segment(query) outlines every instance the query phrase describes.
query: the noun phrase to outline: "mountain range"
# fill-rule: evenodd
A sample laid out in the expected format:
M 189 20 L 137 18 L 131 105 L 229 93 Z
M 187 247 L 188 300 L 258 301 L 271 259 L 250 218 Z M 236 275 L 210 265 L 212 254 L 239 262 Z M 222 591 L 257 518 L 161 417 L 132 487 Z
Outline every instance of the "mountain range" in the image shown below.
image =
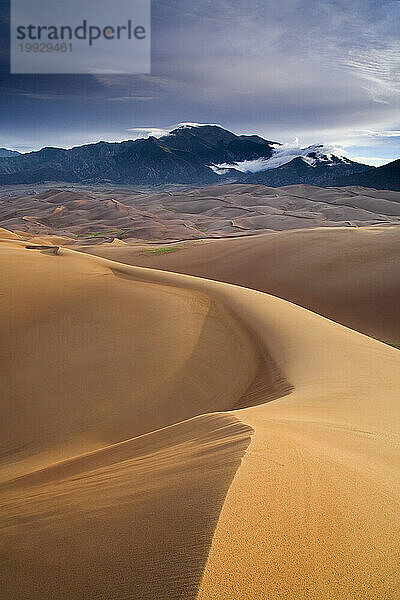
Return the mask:
M 4 148 L 0 148 L 0 158 L 4 158 L 9 157 L 16 156 L 20 155 L 20 153 L 16 151 L 11 150 Z
M 184 125 L 159 138 L 152 137 L 115 143 L 102 142 L 76 147 L 68 150 L 48 147 L 36 152 L 20 154 L 0 148 L 0 185 L 45 183 L 49 181 L 87 183 L 108 183 L 152 186 L 169 184 L 202 185 L 231 182 L 257 184 L 275 187 L 297 184 L 308 184 L 323 187 L 358 185 L 380 189 L 400 190 L 400 159 L 378 168 L 355 162 L 343 156 L 339 156 L 321 145 L 286 152 L 284 146 L 275 141 L 267 140 L 257 135 L 237 135 L 217 125 Z

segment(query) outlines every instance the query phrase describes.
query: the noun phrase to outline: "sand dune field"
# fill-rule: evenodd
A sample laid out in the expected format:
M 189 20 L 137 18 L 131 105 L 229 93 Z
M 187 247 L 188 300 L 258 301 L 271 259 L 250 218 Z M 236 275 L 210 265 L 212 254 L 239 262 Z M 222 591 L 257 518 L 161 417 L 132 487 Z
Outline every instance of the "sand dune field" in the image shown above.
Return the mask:
M 400 272 L 400 227 L 326 228 L 277 232 L 239 238 L 166 245 L 131 245 L 120 242 L 81 247 L 83 251 L 128 264 L 188 274 L 252 288 L 286 299 L 363 333 L 384 341 L 400 344 L 400 276 L 395 275 Z
M 114 237 L 126 240 L 192 240 L 208 238 L 237 237 L 263 232 L 324 227 L 358 227 L 400 225 L 400 192 L 357 187 L 335 188 L 323 188 L 307 185 L 295 185 L 278 188 L 248 184 L 222 184 L 198 188 L 176 188 L 171 191 L 154 188 L 147 191 L 122 187 L 103 189 L 99 186 L 80 188 L 65 187 L 45 189 L 41 186 L 18 186 L 0 189 L 0 221 L 6 229 L 25 234 L 40 236 L 55 235 L 69 238 L 69 244 L 82 242 L 101 243 Z
M 400 592 L 399 558 L 400 528 L 400 351 L 272 294 L 286 296 L 363 332 L 390 337 L 386 309 L 396 332 L 393 283 L 395 231 L 391 229 L 338 231 L 334 240 L 316 231 L 300 256 L 295 232 L 195 244 L 175 252 L 146 254 L 143 247 L 120 244 L 98 246 L 98 257 L 47 239 L 27 241 L 23 236 L 3 230 L 0 235 L 2 408 L 1 431 L 1 599 L 12 600 L 398 600 Z M 336 273 L 345 292 L 324 307 L 312 282 L 322 265 L 318 280 L 326 294 Z M 296 260 L 309 263 L 306 298 L 299 297 Z M 370 280 L 360 260 L 359 247 L 374 267 L 370 279 L 378 279 L 385 290 L 372 296 Z M 348 259 L 341 270 L 334 259 L 336 243 L 341 243 Z M 346 304 L 362 297 L 359 324 Z M 372 303 L 380 297 L 385 318 L 374 312 Z M 279 273 L 276 252 L 290 272 Z M 352 271 L 361 283 L 350 293 Z M 289 235 L 281 246 L 279 236 Z

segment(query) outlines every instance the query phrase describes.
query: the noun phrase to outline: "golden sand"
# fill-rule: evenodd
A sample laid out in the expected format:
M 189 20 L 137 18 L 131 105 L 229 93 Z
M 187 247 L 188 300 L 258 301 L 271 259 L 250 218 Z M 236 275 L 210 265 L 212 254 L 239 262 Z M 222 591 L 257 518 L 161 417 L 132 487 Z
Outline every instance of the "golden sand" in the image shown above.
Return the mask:
M 26 249 L 26 241 L 4 234 L 0 242 L 3 419 L 1 423 L 1 597 L 7 600 L 99 599 L 298 600 L 396 600 L 399 596 L 399 489 L 400 352 L 291 303 L 260 292 L 206 279 L 126 265 L 61 247 L 57 253 Z

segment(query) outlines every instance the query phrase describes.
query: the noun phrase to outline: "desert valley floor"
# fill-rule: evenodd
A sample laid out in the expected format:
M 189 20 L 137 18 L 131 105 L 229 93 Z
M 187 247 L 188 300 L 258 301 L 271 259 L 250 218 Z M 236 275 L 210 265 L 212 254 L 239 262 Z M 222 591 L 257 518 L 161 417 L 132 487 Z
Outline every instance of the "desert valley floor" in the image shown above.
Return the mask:
M 400 192 L 299 186 L 277 189 L 236 185 L 155 194 L 83 190 L 38 190 L 38 194 L 10 194 L 0 197 L 1 350 L 3 417 L 1 421 L 1 599 L 17 600 L 398 600 L 400 593 L 399 559 L 400 485 Z

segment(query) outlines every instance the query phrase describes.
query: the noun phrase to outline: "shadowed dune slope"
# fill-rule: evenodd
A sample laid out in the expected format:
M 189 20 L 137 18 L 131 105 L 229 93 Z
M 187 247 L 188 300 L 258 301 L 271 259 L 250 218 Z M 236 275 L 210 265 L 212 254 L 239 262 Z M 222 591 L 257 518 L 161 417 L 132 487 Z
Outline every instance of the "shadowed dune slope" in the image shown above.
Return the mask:
M 206 415 L 190 420 L 54 466 L 11 483 L 2 491 L 2 539 L 1 562 L 2 598 L 12 599 L 27 598 L 36 600 L 93 598 L 105 600 L 122 598 L 143 599 L 195 598 L 220 509 L 240 459 L 248 444 L 250 429 L 231 415 Z
M 108 244 L 83 248 L 84 251 L 125 263 L 189 274 L 249 287 L 281 297 L 366 334 L 388 342 L 400 343 L 400 276 L 400 227 L 383 228 L 331 228 L 273 233 L 235 239 L 209 240 L 193 245 L 186 245 L 178 252 L 162 254 L 149 253 L 141 247 L 130 246 L 112 247 Z
M 133 283 L 129 277 L 103 261 L 60 249 L 58 255 L 3 241 L 1 251 L 2 323 L 2 387 L 9 419 L 2 423 L 1 451 L 16 461 L 15 469 L 23 471 L 25 459 L 43 465 L 46 456 L 51 462 L 86 452 L 173 424 L 200 414 L 233 408 L 250 386 L 258 372 L 262 358 L 256 339 L 222 303 L 201 290 L 186 289 L 169 281 L 165 285 L 139 280 Z
M 185 288 L 170 281 L 161 284 L 131 279 L 130 275 L 111 268 L 119 266 L 73 252 L 26 249 L 26 243 L 4 233 L 0 242 L 1 274 L 1 362 L 2 402 L 0 475 L 2 482 L 2 538 L 1 561 L 2 598 L 119 598 L 195 598 L 219 511 L 252 430 L 231 414 L 214 412 L 233 408 L 251 389 L 266 358 L 253 334 L 218 300 L 203 291 Z M 278 377 L 268 356 L 266 389 L 271 398 L 288 391 L 288 386 Z
M 50 254 L 43 250 L 28 250 L 20 240 L 2 239 L 0 246 L 2 282 L 2 430 L 2 543 L 0 572 L 3 599 L 185 599 L 217 600 L 278 599 L 397 599 L 400 581 L 398 575 L 399 499 L 400 352 L 292 304 L 266 294 L 210 280 L 129 266 L 63 248 Z

